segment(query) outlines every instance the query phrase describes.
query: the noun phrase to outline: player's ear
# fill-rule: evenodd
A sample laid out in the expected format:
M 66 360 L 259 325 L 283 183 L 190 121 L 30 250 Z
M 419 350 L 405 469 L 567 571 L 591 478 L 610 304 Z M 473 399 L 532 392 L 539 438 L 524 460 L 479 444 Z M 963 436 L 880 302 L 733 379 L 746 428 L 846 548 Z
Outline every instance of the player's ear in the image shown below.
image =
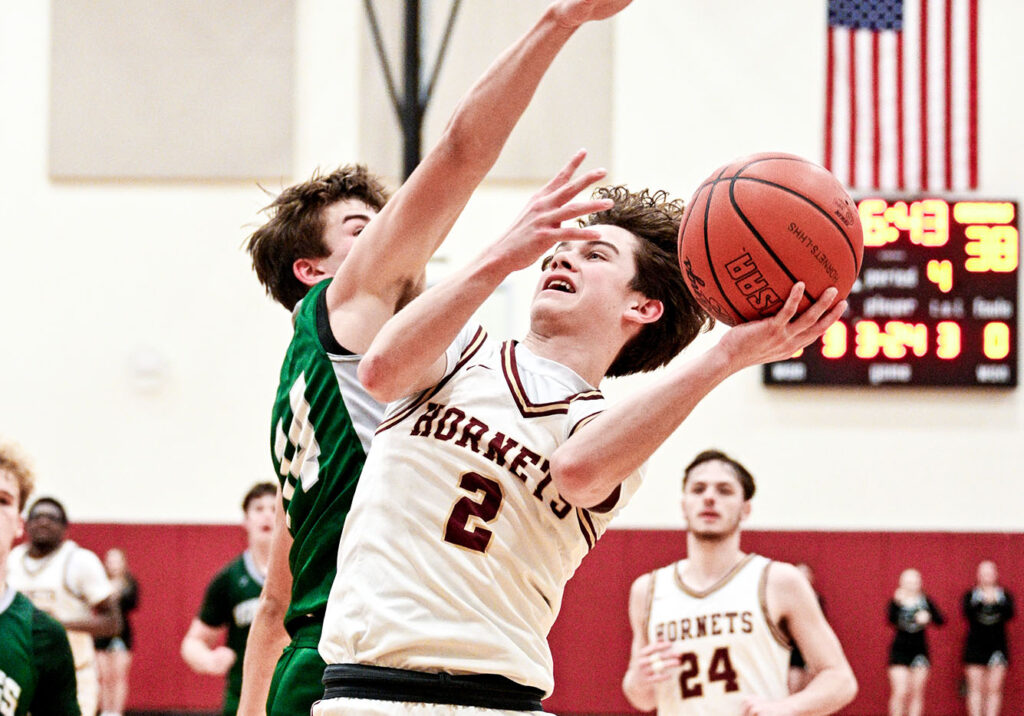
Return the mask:
M 740 517 L 741 521 L 745 521 L 749 516 L 751 512 L 751 500 L 745 500 L 741 509 L 741 513 Z
M 298 280 L 305 285 L 310 287 L 315 285 L 326 278 L 330 277 L 328 273 L 323 270 L 321 259 L 300 258 L 295 260 L 293 264 L 293 273 Z
M 657 321 L 664 314 L 664 305 L 660 300 L 648 298 L 641 295 L 637 294 L 633 302 L 627 310 L 627 319 L 640 324 L 648 324 Z

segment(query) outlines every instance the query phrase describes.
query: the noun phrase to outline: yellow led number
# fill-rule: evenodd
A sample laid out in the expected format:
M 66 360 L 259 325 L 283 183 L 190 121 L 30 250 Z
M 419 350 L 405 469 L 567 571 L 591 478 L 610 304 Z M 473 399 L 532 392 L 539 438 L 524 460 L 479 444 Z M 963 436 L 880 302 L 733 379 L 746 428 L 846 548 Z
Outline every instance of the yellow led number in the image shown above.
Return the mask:
M 986 226 L 972 225 L 965 228 L 965 235 L 968 240 L 964 248 L 967 257 L 965 266 L 968 271 L 977 273 L 988 272 L 1011 272 L 1018 267 L 1018 232 L 1013 226 Z
M 927 326 L 923 324 L 913 324 L 900 321 L 887 321 L 882 328 L 875 321 L 863 320 L 855 324 L 856 340 L 855 354 L 860 358 L 867 359 L 875 358 L 880 351 L 889 359 L 903 359 L 907 354 L 907 348 L 911 349 L 915 356 L 922 357 L 927 353 Z
M 708 671 L 708 685 L 721 681 L 726 693 L 734 692 L 739 689 L 737 672 L 733 668 L 729 654 L 728 647 L 719 647 L 713 652 Z M 696 653 L 688 652 L 680 654 L 682 669 L 679 677 L 682 699 L 704 696 L 704 686 L 700 683 L 690 683 L 700 675 L 700 667 Z
M 443 537 L 444 541 L 469 550 L 482 553 L 486 552 L 493 535 L 484 525 L 496 519 L 500 511 L 503 500 L 502 485 L 494 480 L 474 472 L 467 472 L 460 476 L 459 488 L 471 494 L 459 498 L 453 506 L 445 525 Z
M 848 329 L 844 323 L 837 321 L 830 326 L 825 332 L 822 337 L 822 357 L 834 359 L 839 358 L 846 354 L 848 338 L 847 337 Z
M 965 252 L 968 257 L 965 263 L 967 270 L 973 272 L 1011 272 L 1017 268 L 1019 260 L 1018 242 L 1020 238 L 1016 228 L 1010 225 L 1015 220 L 1015 206 L 1008 202 L 975 202 L 966 201 L 954 203 L 953 210 L 954 220 L 966 225 L 965 232 L 966 239 Z
M 950 360 L 959 356 L 961 352 L 961 329 L 958 323 L 951 321 L 944 321 L 938 323 L 936 327 L 936 354 L 939 359 Z
M 991 322 L 985 325 L 983 332 L 983 351 L 986 357 L 991 360 L 1001 360 L 1007 357 L 1010 351 L 1010 330 L 1008 324 L 1001 322 Z
M 858 206 L 866 247 L 882 247 L 898 240 L 901 231 L 906 231 L 912 244 L 929 247 L 943 246 L 949 241 L 949 205 L 942 199 L 926 199 L 908 204 L 900 200 L 890 205 L 884 199 L 863 199 Z

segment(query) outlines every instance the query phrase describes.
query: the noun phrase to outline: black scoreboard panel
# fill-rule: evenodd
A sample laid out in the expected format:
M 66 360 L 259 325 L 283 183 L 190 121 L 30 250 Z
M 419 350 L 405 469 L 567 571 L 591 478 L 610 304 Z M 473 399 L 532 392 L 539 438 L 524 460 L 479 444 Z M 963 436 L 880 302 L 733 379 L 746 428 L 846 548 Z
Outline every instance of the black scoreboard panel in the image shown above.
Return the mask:
M 820 339 L 790 359 L 762 366 L 765 385 L 869 386 L 970 386 L 1013 387 L 1017 386 L 1018 268 L 1019 258 L 1018 203 L 1014 201 L 924 198 L 915 200 L 871 197 L 858 200 L 865 242 L 863 267 L 848 299 L 848 312 Z

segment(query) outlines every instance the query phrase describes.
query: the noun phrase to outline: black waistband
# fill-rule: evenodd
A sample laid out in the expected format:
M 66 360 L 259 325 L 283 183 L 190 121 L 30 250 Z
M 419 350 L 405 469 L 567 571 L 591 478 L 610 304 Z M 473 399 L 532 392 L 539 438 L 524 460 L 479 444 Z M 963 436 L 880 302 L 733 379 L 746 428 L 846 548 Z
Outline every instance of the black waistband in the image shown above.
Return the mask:
M 503 676 L 490 674 L 472 675 L 453 675 L 445 673 L 431 673 L 356 664 L 333 664 L 327 666 L 323 678 L 325 689 L 324 698 L 355 698 L 416 703 L 432 703 L 520 711 L 544 711 L 541 702 L 543 690 L 520 685 Z

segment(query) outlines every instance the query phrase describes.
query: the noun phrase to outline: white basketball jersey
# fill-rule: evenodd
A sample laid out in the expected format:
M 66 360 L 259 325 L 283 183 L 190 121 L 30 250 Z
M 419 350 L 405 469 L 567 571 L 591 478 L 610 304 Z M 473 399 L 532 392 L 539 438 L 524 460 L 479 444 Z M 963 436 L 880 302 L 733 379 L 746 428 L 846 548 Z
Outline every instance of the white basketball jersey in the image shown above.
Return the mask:
M 65 540 L 55 551 L 40 559 L 29 557 L 27 544 L 18 545 L 8 555 L 8 584 L 28 597 L 36 607 L 62 621 L 83 619 L 90 616 L 92 607 L 113 594 L 113 588 L 98 557 L 92 552 L 79 546 L 71 540 Z M 68 636 L 75 662 L 75 667 L 79 669 L 92 663 L 94 656 L 93 637 L 85 632 L 68 630 Z
M 682 659 L 682 665 L 676 669 L 676 677 L 659 683 L 656 691 L 658 713 L 691 716 L 738 714 L 741 702 L 746 696 L 783 697 L 787 695 L 787 675 L 790 651 L 789 641 L 771 621 L 766 609 L 765 592 L 770 559 L 749 553 L 731 572 L 709 589 L 699 592 L 685 585 L 681 578 L 687 564 L 684 560 L 657 570 L 653 574 L 646 630 L 648 643 L 658 640 L 671 642 Z
M 632 474 L 603 505 L 590 510 L 572 507 L 558 494 L 552 482 L 548 461 L 555 448 L 603 408 L 603 397 L 568 367 L 537 356 L 516 342 L 496 343 L 475 327 L 463 331 L 447 352 L 449 373 L 435 388 L 391 405 L 375 437 L 342 534 L 337 575 L 329 599 L 320 651 L 327 663 L 359 663 L 414 670 L 460 674 L 500 674 L 520 684 L 552 692 L 552 660 L 546 638 L 560 608 L 564 586 L 612 518 L 639 486 L 642 473 Z

